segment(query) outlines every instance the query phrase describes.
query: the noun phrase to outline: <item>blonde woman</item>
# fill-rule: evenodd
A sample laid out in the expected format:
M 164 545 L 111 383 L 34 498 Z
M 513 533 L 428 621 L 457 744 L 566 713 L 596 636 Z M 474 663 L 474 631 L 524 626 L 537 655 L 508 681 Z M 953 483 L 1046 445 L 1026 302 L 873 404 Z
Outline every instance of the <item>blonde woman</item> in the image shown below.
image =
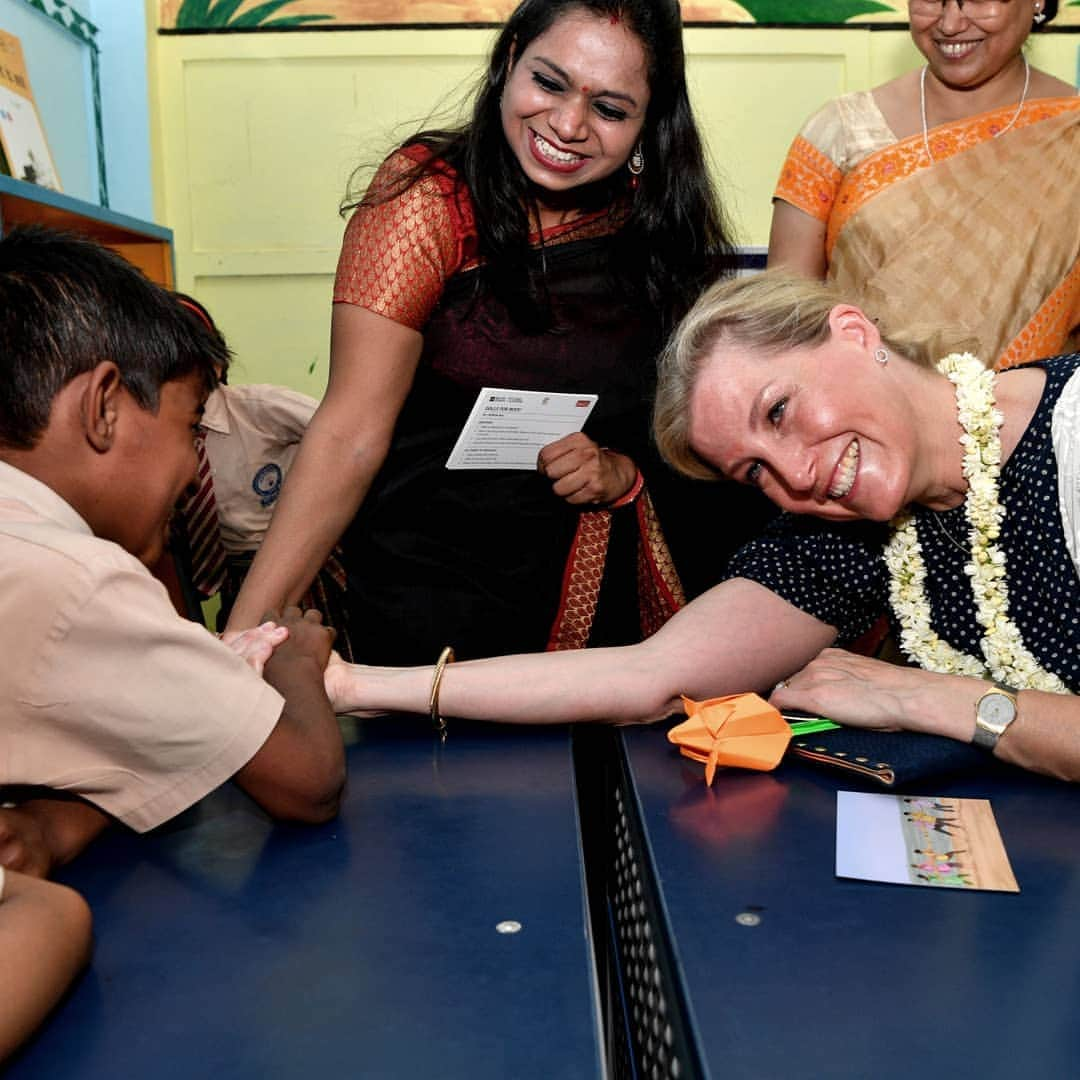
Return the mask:
M 1080 525 L 1080 353 L 994 375 L 971 355 L 938 356 L 935 348 L 885 331 L 874 317 L 809 279 L 769 273 L 709 289 L 676 331 L 662 362 L 655 423 L 659 446 L 676 468 L 701 477 L 726 476 L 758 487 L 788 514 L 734 557 L 727 580 L 697 598 L 641 645 L 550 656 L 518 656 L 438 668 L 365 668 L 333 663 L 327 671 L 327 690 L 341 710 L 400 710 L 513 722 L 648 721 L 676 711 L 680 692 L 696 698 L 751 689 L 769 691 L 778 705 L 811 709 L 850 725 L 927 732 L 975 743 L 1018 766 L 1080 780 L 1080 708 L 1072 695 L 1080 686 L 1080 581 L 1075 562 Z M 852 640 L 888 610 L 913 667 L 895 666 L 829 647 Z

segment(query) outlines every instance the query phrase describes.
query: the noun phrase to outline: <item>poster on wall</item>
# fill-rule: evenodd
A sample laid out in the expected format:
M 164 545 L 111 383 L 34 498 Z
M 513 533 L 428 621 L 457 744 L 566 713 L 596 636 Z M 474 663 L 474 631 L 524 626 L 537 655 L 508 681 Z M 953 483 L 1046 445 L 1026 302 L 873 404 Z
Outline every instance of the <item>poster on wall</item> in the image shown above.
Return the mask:
M 161 0 L 159 25 L 162 30 L 197 31 L 308 29 L 429 24 L 499 24 L 513 9 L 519 0 L 269 0 Z M 856 26 L 870 22 L 901 24 L 907 22 L 907 0 L 712 0 L 684 0 L 682 7 L 684 22 L 807 26 L 848 24 Z M 1068 25 L 1080 26 L 1080 0 L 1063 0 L 1054 27 Z
M 58 191 L 62 190 L 36 106 L 34 101 L 21 44 L 17 37 L 0 29 L 0 143 L 7 172 L 17 179 L 35 183 Z

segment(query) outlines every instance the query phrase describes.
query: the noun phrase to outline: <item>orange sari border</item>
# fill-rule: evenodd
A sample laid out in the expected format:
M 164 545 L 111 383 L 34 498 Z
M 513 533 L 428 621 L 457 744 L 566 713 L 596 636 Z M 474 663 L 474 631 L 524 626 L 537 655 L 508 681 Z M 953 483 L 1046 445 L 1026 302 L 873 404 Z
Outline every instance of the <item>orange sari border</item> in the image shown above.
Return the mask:
M 827 156 L 800 134 L 794 141 L 785 160 L 773 198 L 789 203 L 824 224 L 828 220 L 844 177 L 841 171 Z
M 837 238 L 852 216 L 882 191 L 905 179 L 994 138 L 1004 127 L 1016 107 L 1012 105 L 973 117 L 935 127 L 927 134 L 933 161 L 927 160 L 922 133 L 917 134 L 870 154 L 842 179 L 830 214 L 822 220 L 827 220 L 826 256 L 830 261 Z M 1017 131 L 1080 108 L 1080 97 L 1037 99 L 1027 104 L 1011 130 Z
M 996 363 L 997 370 L 1004 370 L 1028 362 L 1034 357 L 1050 356 L 1060 351 L 1073 328 L 1080 325 L 1080 261 L 1078 261 L 1066 277 L 1039 308 L 1028 323 L 1012 341 Z

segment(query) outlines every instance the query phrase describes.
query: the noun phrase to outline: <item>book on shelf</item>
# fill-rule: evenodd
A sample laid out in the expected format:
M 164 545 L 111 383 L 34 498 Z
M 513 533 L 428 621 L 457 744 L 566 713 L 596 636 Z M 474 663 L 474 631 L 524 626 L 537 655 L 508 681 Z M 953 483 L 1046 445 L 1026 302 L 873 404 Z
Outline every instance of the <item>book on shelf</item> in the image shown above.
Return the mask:
M 0 29 L 0 152 L 0 163 L 11 176 L 59 191 L 61 186 L 34 99 L 20 40 L 15 36 Z

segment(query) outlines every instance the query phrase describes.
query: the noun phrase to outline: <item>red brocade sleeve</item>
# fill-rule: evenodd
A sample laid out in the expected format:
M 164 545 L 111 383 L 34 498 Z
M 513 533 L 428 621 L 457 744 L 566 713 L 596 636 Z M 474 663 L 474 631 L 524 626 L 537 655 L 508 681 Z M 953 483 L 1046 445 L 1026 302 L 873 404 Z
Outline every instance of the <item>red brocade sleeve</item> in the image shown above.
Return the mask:
M 338 263 L 333 301 L 360 306 L 408 327 L 421 331 L 439 300 L 447 279 L 460 269 L 466 257 L 467 238 L 473 235 L 472 215 L 466 194 L 457 188 L 452 171 L 436 162 L 431 171 L 402 192 L 390 194 L 399 178 L 427 154 L 421 147 L 409 147 L 392 155 L 379 168 L 364 199 L 348 222 Z

